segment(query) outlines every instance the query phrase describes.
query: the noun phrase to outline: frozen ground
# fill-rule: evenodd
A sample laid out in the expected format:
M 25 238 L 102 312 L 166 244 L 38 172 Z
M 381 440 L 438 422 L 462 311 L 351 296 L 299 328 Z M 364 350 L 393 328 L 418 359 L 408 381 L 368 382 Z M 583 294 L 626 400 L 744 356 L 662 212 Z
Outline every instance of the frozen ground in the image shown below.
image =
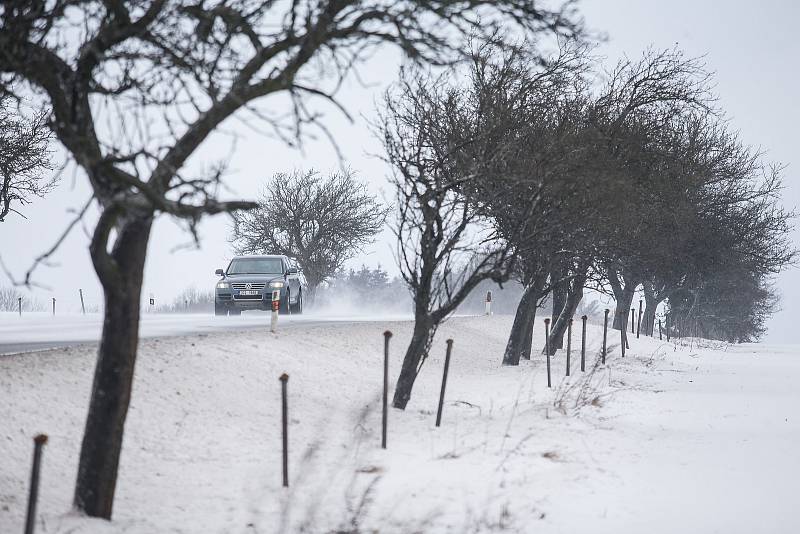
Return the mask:
M 33 434 L 44 431 L 51 436 L 44 455 L 38 532 L 82 534 L 117 533 L 445 532 L 630 533 L 800 533 L 800 517 L 794 511 L 800 489 L 800 387 L 800 360 L 797 348 L 754 345 L 701 347 L 632 339 L 627 359 L 620 359 L 616 341 L 606 366 L 581 375 L 575 362 L 571 379 L 563 379 L 564 355 L 554 358 L 554 389 L 547 390 L 542 357 L 513 369 L 499 366 L 510 317 L 453 318 L 440 332 L 406 411 L 390 411 L 389 450 L 380 450 L 381 332 L 393 330 L 391 370 L 395 378 L 411 327 L 409 322 L 314 325 L 287 330 L 274 337 L 260 329 L 143 340 L 126 432 L 113 522 L 93 521 L 68 513 L 94 359 L 93 348 L 79 347 L 0 358 L 0 532 L 22 531 Z M 290 373 L 290 490 L 280 488 L 279 381 L 281 372 Z M 442 428 L 435 428 L 434 420 L 446 337 L 455 339 Z M 589 355 L 593 365 L 602 331 L 590 326 Z

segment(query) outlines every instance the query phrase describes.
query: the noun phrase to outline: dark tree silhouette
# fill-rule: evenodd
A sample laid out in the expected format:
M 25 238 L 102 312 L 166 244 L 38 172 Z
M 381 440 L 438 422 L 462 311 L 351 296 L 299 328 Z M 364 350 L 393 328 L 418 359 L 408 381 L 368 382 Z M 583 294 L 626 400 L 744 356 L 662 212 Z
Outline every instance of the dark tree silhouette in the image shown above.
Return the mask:
M 541 76 L 549 69 L 523 51 L 505 53 L 494 46 L 478 49 L 468 72 L 468 83 L 452 82 L 459 77 L 456 71 L 431 79 L 419 74 L 407 77 L 399 88 L 388 96 L 382 129 L 388 160 L 396 171 L 393 179 L 399 212 L 393 228 L 398 238 L 398 255 L 401 272 L 414 298 L 415 323 L 411 341 L 405 354 L 393 401 L 395 408 L 406 408 L 415 379 L 425 361 L 438 325 L 485 279 L 503 283 L 512 274 L 521 243 L 536 230 L 532 221 L 543 222 L 531 216 L 538 208 L 542 183 L 531 176 L 518 164 L 536 132 L 527 127 L 531 96 L 530 86 L 541 82 Z M 513 205 L 519 209 L 502 228 L 493 222 L 497 207 Z

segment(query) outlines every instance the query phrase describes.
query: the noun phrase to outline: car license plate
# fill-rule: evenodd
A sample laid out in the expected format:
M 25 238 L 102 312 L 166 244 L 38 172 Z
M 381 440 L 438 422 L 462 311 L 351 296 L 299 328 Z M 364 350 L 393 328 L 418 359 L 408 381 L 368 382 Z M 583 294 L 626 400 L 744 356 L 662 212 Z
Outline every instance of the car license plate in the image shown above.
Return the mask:
M 246 296 L 251 296 L 260 295 L 259 291 L 255 290 L 241 290 L 240 292 L 239 290 L 239 295 Z

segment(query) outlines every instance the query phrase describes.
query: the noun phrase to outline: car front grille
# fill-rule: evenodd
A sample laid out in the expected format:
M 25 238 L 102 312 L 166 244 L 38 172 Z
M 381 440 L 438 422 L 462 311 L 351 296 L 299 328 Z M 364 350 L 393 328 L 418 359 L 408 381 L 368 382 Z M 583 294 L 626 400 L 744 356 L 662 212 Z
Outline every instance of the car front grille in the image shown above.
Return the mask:
M 257 283 L 253 283 L 231 283 L 231 287 L 236 290 L 262 290 L 267 285 L 263 282 Z M 249 285 L 251 287 L 246 287 Z

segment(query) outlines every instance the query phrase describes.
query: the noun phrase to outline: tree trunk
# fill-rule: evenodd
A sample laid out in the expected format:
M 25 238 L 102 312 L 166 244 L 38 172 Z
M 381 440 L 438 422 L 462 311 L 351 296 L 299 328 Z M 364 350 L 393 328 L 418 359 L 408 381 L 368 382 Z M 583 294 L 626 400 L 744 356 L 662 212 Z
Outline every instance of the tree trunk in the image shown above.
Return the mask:
M 578 276 L 571 282 L 571 286 L 566 295 L 566 299 L 562 310 L 559 316 L 553 323 L 550 335 L 550 343 L 551 355 L 555 354 L 557 348 L 563 348 L 564 338 L 570 318 L 573 318 L 575 312 L 582 299 L 586 276 Z M 546 344 L 542 351 L 546 351 Z
M 94 240 L 92 254 L 95 267 L 104 289 L 105 301 L 105 314 L 89 408 L 81 450 L 74 499 L 74 506 L 91 517 L 111 519 L 125 421 L 130 400 L 135 360 L 137 355 L 140 302 L 144 265 L 152 218 L 146 216 L 138 219 L 126 219 L 117 226 L 118 235 L 110 255 L 105 250 L 109 229 L 96 248 Z
M 616 303 L 612 328 L 618 330 L 627 330 L 631 305 L 638 283 L 626 281 L 623 276 L 621 280 L 616 277 L 616 274 L 610 273 L 609 278 Z
M 422 361 L 426 358 L 435 333 L 435 323 L 428 315 L 421 316 L 417 313 L 411 340 L 404 357 L 400 375 L 397 382 L 392 403 L 394 408 L 404 409 L 410 399 L 411 392 Z
M 520 358 L 530 360 L 532 342 L 532 338 L 538 301 L 542 287 L 534 283 L 525 288 L 516 311 L 515 317 L 504 354 L 502 365 L 519 365 Z
M 646 307 L 643 315 L 642 326 L 642 331 L 647 335 L 653 336 L 654 332 L 655 320 L 657 307 L 663 299 L 658 299 L 656 296 L 651 284 L 647 283 L 643 284 Z

